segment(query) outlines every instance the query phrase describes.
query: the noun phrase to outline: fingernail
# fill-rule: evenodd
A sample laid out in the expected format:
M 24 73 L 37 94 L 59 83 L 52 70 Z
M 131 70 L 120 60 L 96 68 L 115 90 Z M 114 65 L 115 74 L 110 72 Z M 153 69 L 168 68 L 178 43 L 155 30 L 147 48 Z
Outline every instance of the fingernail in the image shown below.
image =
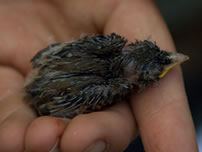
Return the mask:
M 51 150 L 48 152 L 60 152 L 58 147 L 59 141 L 58 139 L 56 143 Z
M 85 151 L 86 152 L 106 152 L 107 146 L 105 142 L 103 141 L 98 141 L 94 143 L 88 147 Z

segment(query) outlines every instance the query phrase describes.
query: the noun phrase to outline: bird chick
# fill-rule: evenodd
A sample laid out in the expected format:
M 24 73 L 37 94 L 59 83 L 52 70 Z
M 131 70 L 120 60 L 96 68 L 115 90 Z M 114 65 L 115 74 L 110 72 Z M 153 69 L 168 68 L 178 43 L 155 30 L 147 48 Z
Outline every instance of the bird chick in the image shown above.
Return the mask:
M 155 44 L 146 40 L 128 44 L 126 39 L 114 33 L 110 35 L 99 35 L 92 37 L 88 36 L 75 41 L 62 43 L 53 44 L 37 53 L 31 60 L 35 74 L 33 75 L 31 80 L 27 81 L 25 85 L 26 99 L 36 110 L 39 115 L 47 115 L 66 118 L 72 118 L 76 115 L 100 110 L 116 103 L 120 99 L 128 97 L 135 88 L 144 88 L 160 79 L 171 69 L 176 65 L 188 60 L 188 56 L 182 54 L 163 51 Z

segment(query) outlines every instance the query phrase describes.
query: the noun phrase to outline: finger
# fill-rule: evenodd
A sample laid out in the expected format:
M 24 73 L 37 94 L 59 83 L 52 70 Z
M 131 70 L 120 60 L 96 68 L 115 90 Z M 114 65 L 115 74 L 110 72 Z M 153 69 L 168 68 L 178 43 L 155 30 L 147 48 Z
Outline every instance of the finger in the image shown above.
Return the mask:
M 179 81 L 182 81 L 178 74 L 177 71 L 172 71 L 169 75 L 158 84 L 153 87 L 148 89 L 143 93 L 138 94 L 134 99 L 132 103 L 134 110 L 135 115 L 139 125 L 140 133 L 144 142 L 146 150 L 157 151 L 157 149 L 160 151 L 183 151 L 187 152 L 192 151 L 197 151 L 197 147 L 195 134 L 193 124 L 186 97 L 183 91 L 182 84 L 179 84 Z
M 197 147 L 195 133 L 192 120 L 189 109 L 185 93 L 183 88 L 183 84 L 179 68 L 173 70 L 158 84 L 149 89 L 144 90 L 143 92 L 138 94 L 131 103 L 135 117 L 136 117 L 140 132 L 146 151 L 197 151 Z M 168 50 L 174 50 L 174 46 L 166 27 L 155 6 L 151 0 L 147 0 L 143 1 L 133 1 L 121 2 L 114 10 L 110 19 L 107 23 L 105 27 L 105 33 L 115 32 L 125 36 L 133 41 L 137 38 L 138 39 L 148 39 L 148 37 L 152 36 L 152 40 L 156 41 L 159 46 L 163 49 Z
M 62 134 L 64 129 L 68 122 L 68 120 L 64 120 L 59 118 L 44 116 L 45 117 L 40 117 L 31 122 L 31 123 L 28 129 L 27 130 L 25 138 L 25 148 L 27 151 L 38 152 L 47 152 L 51 150 L 54 146 L 54 145 L 58 143 Z
M 131 113 L 126 103 L 120 103 L 105 111 L 92 113 L 88 114 L 82 115 L 75 117 L 66 129 L 62 137 L 60 145 L 62 151 L 67 152 L 72 151 L 70 152 L 90 151 L 94 152 L 95 151 L 102 151 L 107 150 L 111 152 L 119 152 L 123 151 L 134 137 L 136 133 L 136 129 L 134 121 Z
M 25 132 L 29 124 L 35 117 L 33 113 L 29 108 L 24 105 L 18 105 L 17 107 L 13 106 L 6 106 L 5 109 L 7 109 L 6 113 L 4 113 L 4 110 L 0 112 L 1 118 L 3 118 L 0 122 L 0 151 L 6 151 L 11 152 L 13 151 L 20 152 L 24 150 L 24 140 Z M 23 96 L 15 94 L 17 95 L 13 95 L 6 98 L 2 101 L 0 102 L 4 102 L 9 105 L 15 104 L 13 105 L 22 104 L 22 97 Z M 9 112 L 10 110 L 10 114 Z
M 0 69 L 0 97 L 1 95 L 0 102 L 0 151 L 13 151 L 20 152 L 24 150 L 24 137 L 25 131 L 28 126 L 29 122 L 33 120 L 34 116 L 34 113 L 23 103 L 22 98 L 22 94 L 18 92 L 20 92 L 23 84 L 24 78 L 16 71 L 15 70 L 8 67 L 1 66 Z

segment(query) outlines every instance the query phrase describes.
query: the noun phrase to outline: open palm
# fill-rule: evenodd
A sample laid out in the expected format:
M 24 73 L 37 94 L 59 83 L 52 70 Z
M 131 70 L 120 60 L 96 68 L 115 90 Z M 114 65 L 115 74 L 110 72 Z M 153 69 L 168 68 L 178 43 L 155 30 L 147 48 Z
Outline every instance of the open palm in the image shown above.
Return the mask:
M 26 0 L 6 1 L 0 0 L 0 17 L 1 21 L 0 28 L 0 85 L 0 151 L 13 151 L 18 152 L 26 150 L 40 152 L 50 151 L 55 144 L 58 143 L 57 147 L 62 151 L 73 152 L 81 152 L 88 149 L 93 151 L 98 150 L 102 151 L 106 150 L 114 152 L 123 151 L 134 137 L 140 134 L 146 151 L 155 152 L 160 151 L 162 152 L 197 151 L 197 147 L 192 119 L 190 114 L 179 68 L 174 69 L 162 80 L 151 88 L 146 89 L 133 97 L 131 103 L 121 102 L 110 108 L 103 111 L 78 116 L 71 120 L 51 117 L 36 117 L 35 113 L 23 102 L 23 86 L 25 77 L 29 74 L 31 67 L 30 60 L 35 53 L 49 44 L 54 43 L 78 39 L 83 34 L 94 34 L 99 33 L 108 34 L 115 32 L 123 36 L 132 41 L 139 39 L 146 39 L 151 36 L 152 40 L 156 41 L 161 48 L 167 50 L 175 50 L 174 46 L 168 31 L 152 0 L 128 0 L 124 1 L 116 0 L 102 0 L 98 1 L 88 0 L 84 1 L 80 0 L 58 0 L 60 1 L 48 0 L 37 1 Z

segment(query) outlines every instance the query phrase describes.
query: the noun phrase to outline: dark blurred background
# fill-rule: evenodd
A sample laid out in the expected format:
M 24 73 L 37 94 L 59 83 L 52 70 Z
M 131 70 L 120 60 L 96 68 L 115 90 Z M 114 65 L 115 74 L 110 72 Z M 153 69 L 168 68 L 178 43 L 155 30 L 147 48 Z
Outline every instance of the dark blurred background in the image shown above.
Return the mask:
M 198 141 L 200 152 L 202 152 L 202 67 L 201 69 L 202 64 L 201 59 L 202 61 L 202 0 L 156 0 L 157 3 L 165 20 L 167 23 L 176 45 L 177 50 L 181 52 L 190 56 L 190 61 L 182 65 L 186 90 L 188 97 L 191 110 L 196 129 L 197 133 Z M 135 151 L 142 152 L 144 151 L 140 138 L 139 138 L 133 142 L 125 152 L 131 152 Z

